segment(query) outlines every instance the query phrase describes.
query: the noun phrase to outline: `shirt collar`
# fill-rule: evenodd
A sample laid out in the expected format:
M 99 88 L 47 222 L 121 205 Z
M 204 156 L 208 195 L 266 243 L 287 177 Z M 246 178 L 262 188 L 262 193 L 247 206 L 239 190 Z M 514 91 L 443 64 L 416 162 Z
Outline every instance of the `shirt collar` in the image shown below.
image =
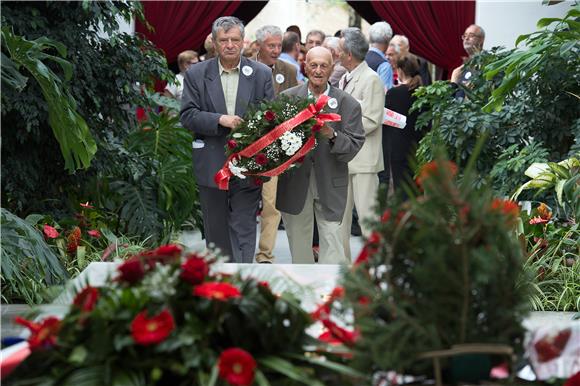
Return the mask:
M 323 94 L 324 95 L 328 96 L 330 89 L 330 85 L 331 84 L 327 83 L 327 87 Z M 307 86 L 308 93 L 308 97 L 313 97 L 313 95 L 310 89 Z
M 219 58 L 218 59 L 218 68 L 220 76 L 223 72 L 224 72 L 228 73 L 236 71 L 240 72 L 241 62 L 241 58 L 240 56 L 240 60 L 236 67 L 228 71 L 224 69 L 224 68 L 221 64 L 221 62 Z
M 346 75 L 346 80 L 348 81 L 352 80 L 353 77 L 355 73 L 356 73 L 362 68 L 361 66 L 366 62 L 362 61 L 361 63 L 351 71 L 349 73 L 347 70 Z
M 375 47 L 370 47 L 369 51 L 372 51 L 377 53 L 384 59 L 386 59 L 386 55 L 382 51 Z

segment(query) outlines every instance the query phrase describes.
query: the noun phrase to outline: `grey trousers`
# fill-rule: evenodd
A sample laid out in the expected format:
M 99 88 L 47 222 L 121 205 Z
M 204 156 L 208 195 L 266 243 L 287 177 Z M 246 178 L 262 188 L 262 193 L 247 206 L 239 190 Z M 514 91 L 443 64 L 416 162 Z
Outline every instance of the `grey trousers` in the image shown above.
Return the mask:
M 221 250 L 223 254 L 230 257 L 230 262 L 241 263 L 252 263 L 255 254 L 257 229 L 256 216 L 261 195 L 261 187 L 233 178 L 230 181 L 230 190 L 224 191 L 210 187 L 198 186 L 207 246 L 213 245 Z

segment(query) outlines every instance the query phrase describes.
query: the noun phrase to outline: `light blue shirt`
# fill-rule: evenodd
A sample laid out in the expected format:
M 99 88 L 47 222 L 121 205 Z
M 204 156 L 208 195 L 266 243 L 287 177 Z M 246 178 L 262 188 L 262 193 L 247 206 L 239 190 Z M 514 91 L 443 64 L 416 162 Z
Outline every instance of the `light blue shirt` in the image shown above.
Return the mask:
M 297 81 L 302 82 L 304 82 L 305 78 L 303 74 L 301 72 L 300 66 L 299 64 L 293 57 L 286 53 L 281 53 L 279 57 L 279 59 L 291 64 L 295 66 L 297 71 Z M 392 81 L 392 76 L 391 78 L 391 83 Z
M 369 50 L 377 53 L 387 61 L 378 66 L 376 71 L 384 85 L 387 90 L 393 87 L 393 72 L 392 67 L 384 53 L 375 47 L 371 47 Z

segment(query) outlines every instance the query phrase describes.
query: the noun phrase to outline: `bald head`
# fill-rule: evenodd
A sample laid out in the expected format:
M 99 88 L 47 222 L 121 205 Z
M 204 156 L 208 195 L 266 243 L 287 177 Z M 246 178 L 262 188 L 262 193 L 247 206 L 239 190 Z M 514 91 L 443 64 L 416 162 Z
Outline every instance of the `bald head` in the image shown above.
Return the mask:
M 333 63 L 333 59 L 332 54 L 327 48 L 321 46 L 317 46 L 312 48 L 307 52 L 306 59 L 306 63 L 313 61 L 314 59 L 318 59 L 327 60 L 329 64 L 329 65 Z
M 328 80 L 333 70 L 333 60 L 331 52 L 326 48 L 320 46 L 316 46 L 309 50 L 306 55 L 305 71 L 309 79 L 308 84 L 309 90 L 315 94 L 313 95 L 319 95 L 326 90 Z

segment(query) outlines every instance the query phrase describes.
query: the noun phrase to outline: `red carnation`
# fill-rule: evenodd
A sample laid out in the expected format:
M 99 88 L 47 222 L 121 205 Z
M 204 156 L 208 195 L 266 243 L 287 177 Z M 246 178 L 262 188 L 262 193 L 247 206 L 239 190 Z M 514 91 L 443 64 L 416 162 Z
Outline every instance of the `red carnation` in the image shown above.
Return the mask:
M 254 380 L 256 365 L 256 361 L 249 352 L 239 348 L 230 348 L 223 351 L 220 356 L 218 362 L 219 376 L 225 380 L 231 385 L 238 386 L 248 386 L 252 384 Z
M 227 147 L 231 150 L 235 149 L 238 145 L 236 141 L 232 139 L 231 139 L 227 141 Z
M 355 344 L 359 334 L 355 331 L 350 331 L 343 328 L 328 319 L 322 320 L 323 326 L 327 328 L 332 335 L 334 337 L 343 343 L 343 344 L 351 346 Z
M 137 282 L 143 278 L 145 274 L 145 268 L 141 260 L 138 256 L 133 256 L 127 260 L 118 267 L 118 270 L 120 274 L 117 280 L 133 284 Z
M 96 304 L 99 297 L 99 289 L 89 286 L 88 286 L 75 296 L 73 301 L 73 305 L 78 308 L 84 313 L 87 312 L 91 312 Z
M 263 153 L 258 153 L 254 158 L 257 164 L 263 166 L 267 164 L 269 160 L 268 160 L 267 156 Z
M 267 121 L 271 122 L 275 120 L 277 116 L 276 117 L 276 113 L 270 110 L 269 110 L 264 113 L 264 117 Z
M 226 301 L 231 298 L 237 298 L 241 297 L 241 293 L 238 288 L 232 285 L 227 283 L 213 282 L 207 282 L 196 286 L 193 290 L 193 295 L 203 297 L 211 300 Z
M 137 344 L 144 345 L 148 345 L 160 343 L 168 337 L 175 327 L 174 320 L 170 312 L 166 308 L 157 315 L 150 318 L 147 315 L 146 311 L 140 312 L 134 319 L 131 324 L 131 333 L 134 340 Z
M 59 236 L 59 232 L 53 227 L 46 224 L 45 224 L 43 228 L 43 231 L 46 237 L 49 238 L 54 239 L 58 237 Z
M 182 273 L 181 271 L 180 277 L 187 282 L 191 284 L 196 285 L 202 283 L 209 272 L 209 267 L 207 263 L 204 258 L 199 257 L 196 255 L 191 255 L 181 266 Z
M 100 230 L 94 229 L 92 230 L 87 231 L 88 235 L 95 238 L 100 238 L 101 236 Z
M 38 348 L 54 346 L 56 344 L 57 336 L 61 326 L 61 323 L 59 319 L 55 317 L 50 317 L 46 318 L 39 323 L 33 322 L 16 316 L 15 322 L 28 328 L 31 334 L 28 339 L 28 342 L 31 350 L 34 350 Z

